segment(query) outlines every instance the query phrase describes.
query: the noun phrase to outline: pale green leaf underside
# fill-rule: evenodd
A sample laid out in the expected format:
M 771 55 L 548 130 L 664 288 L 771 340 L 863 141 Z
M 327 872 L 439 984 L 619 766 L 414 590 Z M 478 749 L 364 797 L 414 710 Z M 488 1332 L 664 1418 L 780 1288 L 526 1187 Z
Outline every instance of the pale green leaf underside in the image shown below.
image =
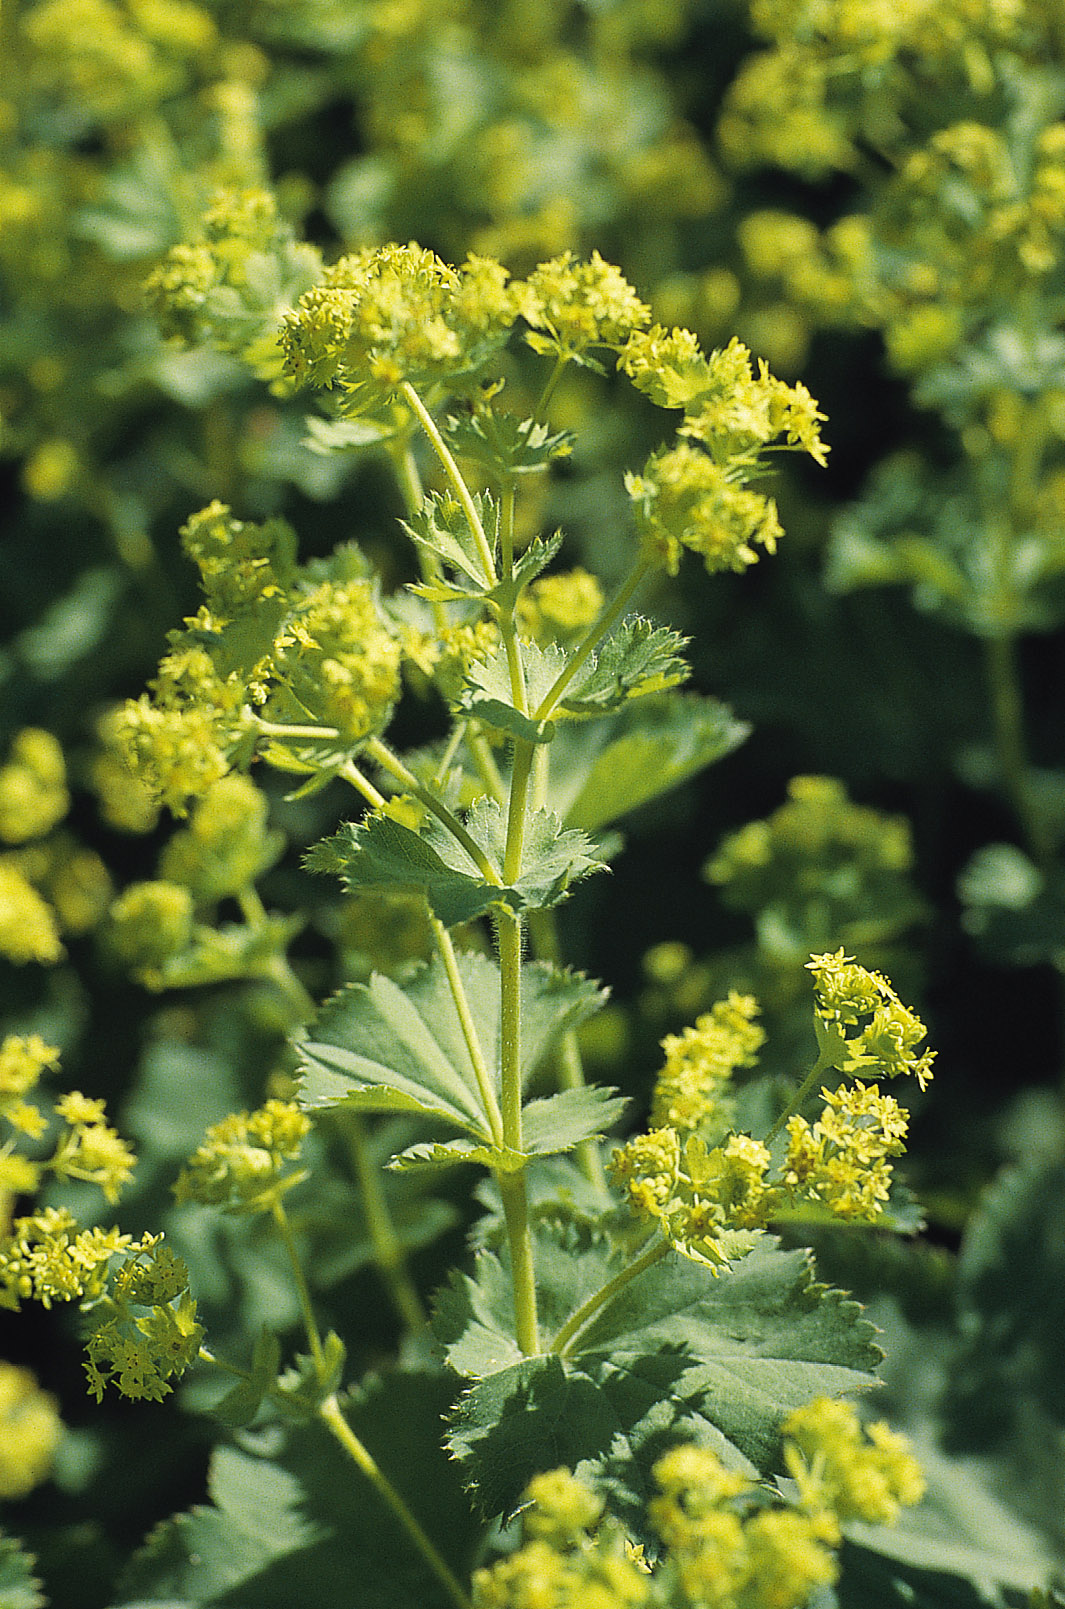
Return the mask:
M 402 986 L 377 974 L 366 984 L 351 985 L 324 1005 L 300 1048 L 303 1070 L 300 1102 L 309 1109 L 344 1103 L 375 1110 L 409 1110 L 449 1123 L 479 1143 L 492 1146 L 492 1129 L 481 1099 L 476 1073 L 445 969 L 436 957 Z M 560 1035 L 598 1010 L 605 997 L 596 984 L 577 974 L 562 972 L 544 963 L 531 963 L 522 968 L 522 1078 L 530 1074 Z M 497 964 L 485 957 L 460 953 L 458 965 L 477 1040 L 498 1096 L 500 980 Z M 564 1130 L 568 1112 L 572 1129 L 592 1121 L 592 1111 L 577 1112 L 570 1098 L 554 1121 Z M 617 1115 L 605 1090 L 597 1116 L 584 1133 L 600 1132 Z M 532 1102 L 532 1138 L 549 1135 Z
M 750 727 L 734 718 L 727 706 L 712 698 L 669 692 L 641 698 L 604 722 L 576 728 L 561 726 L 552 745 L 550 804 L 569 826 L 594 834 L 631 811 L 670 791 L 735 749 L 747 737 Z

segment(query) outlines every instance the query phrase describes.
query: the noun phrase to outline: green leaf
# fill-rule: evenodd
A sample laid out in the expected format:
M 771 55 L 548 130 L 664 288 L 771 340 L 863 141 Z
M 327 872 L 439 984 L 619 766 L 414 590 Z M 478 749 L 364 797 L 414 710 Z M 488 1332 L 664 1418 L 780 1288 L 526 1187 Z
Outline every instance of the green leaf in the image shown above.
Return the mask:
M 576 439 L 573 433 L 567 430 L 552 432 L 547 424 L 531 419 L 520 419 L 511 414 L 479 411 L 459 416 L 451 415 L 446 419 L 445 432 L 452 450 L 459 456 L 485 465 L 498 474 L 506 475 L 541 472 L 558 458 L 569 456 Z
M 40 1582 L 33 1576 L 34 1560 L 18 1540 L 0 1531 L 0 1609 L 43 1609 L 47 1601 L 40 1590 Z
M 321 1424 L 300 1424 L 272 1430 L 257 1450 L 218 1449 L 211 1462 L 211 1506 L 198 1507 L 160 1525 L 130 1565 L 116 1609 L 167 1604 L 196 1609 L 291 1609 L 294 1604 L 351 1604 L 363 1609 L 453 1609 L 455 1605 L 385 1504 Z M 341 1403 L 346 1418 L 460 1580 L 468 1580 L 477 1530 L 454 1469 L 440 1447 L 439 1422 L 448 1402 L 448 1384 L 440 1375 L 398 1372 L 371 1380 L 363 1392 Z
M 680 654 L 689 639 L 640 617 L 631 617 L 623 622 L 577 674 L 560 704 L 560 709 L 575 715 L 606 714 L 620 708 L 628 699 L 666 690 L 687 679 L 691 670 Z
M 305 419 L 307 431 L 304 443 L 310 450 L 320 454 L 329 454 L 334 452 L 380 445 L 396 432 L 380 421 L 369 418 L 341 418 L 331 419 L 308 414 Z
M 751 727 L 735 719 L 727 706 L 709 697 L 667 693 L 644 698 L 595 726 L 559 727 L 553 744 L 550 801 L 567 825 L 593 834 L 638 807 L 676 787 L 737 748 L 747 737 Z
M 267 1394 L 276 1384 L 280 1368 L 281 1354 L 280 1342 L 275 1334 L 264 1326 L 254 1348 L 250 1378 L 240 1382 L 213 1407 L 212 1413 L 228 1426 L 234 1427 L 251 1423 Z
M 436 956 L 402 986 L 380 975 L 342 991 L 325 1005 L 299 1049 L 304 1067 L 300 1101 L 308 1109 L 346 1103 L 377 1110 L 409 1110 L 447 1121 L 481 1143 L 492 1145 L 492 1132 L 445 969 Z M 561 972 L 544 963 L 530 963 L 522 969 L 522 1076 L 526 1080 L 561 1034 L 596 1011 L 605 999 L 598 986 L 578 974 Z M 487 957 L 460 953 L 458 964 L 477 1037 L 491 1077 L 497 1081 L 500 1059 L 499 968 Z
M 449 1446 L 464 1465 L 479 1502 L 491 1513 L 513 1511 L 526 1482 L 548 1454 L 606 1480 L 626 1517 L 638 1514 L 651 1486 L 650 1465 L 672 1441 L 692 1437 L 714 1447 L 732 1466 L 772 1472 L 779 1466 L 780 1422 L 791 1409 L 820 1393 L 836 1395 L 871 1383 L 880 1354 L 857 1303 L 815 1281 L 808 1253 L 782 1251 L 769 1236 L 758 1247 L 719 1276 L 673 1252 L 642 1272 L 600 1309 L 562 1355 L 520 1360 L 514 1357 L 512 1299 L 505 1263 L 491 1251 L 480 1254 L 473 1278 L 457 1275 L 437 1301 L 434 1328 L 453 1368 L 475 1379 L 453 1417 Z M 608 1242 L 574 1223 L 535 1225 L 539 1318 L 545 1347 L 568 1316 L 618 1274 L 626 1261 Z
M 421 509 L 404 526 L 416 544 L 430 552 L 459 578 L 453 596 L 481 596 L 493 585 L 493 578 L 485 572 L 483 555 L 463 506 L 451 492 L 431 492 L 423 501 Z M 493 557 L 498 549 L 499 508 L 497 502 L 488 493 L 475 493 L 473 500 Z
M 555 734 L 553 721 L 539 722 L 520 712 L 514 705 L 509 663 L 505 649 L 501 646 L 488 659 L 474 663 L 467 672 L 465 685 L 460 698 L 460 708 L 498 730 L 535 743 L 549 741 Z M 545 648 L 523 641 L 519 646 L 524 676 L 527 707 L 534 710 L 548 693 L 565 665 L 566 657 L 563 650 L 554 644 Z
M 616 1091 L 606 1086 L 592 1085 L 562 1091 L 530 1102 L 523 1110 L 523 1142 L 527 1153 L 544 1156 L 566 1152 L 585 1139 L 601 1138 L 622 1115 L 628 1103 L 624 1097 L 618 1097 Z
M 516 1171 L 524 1167 L 534 1156 L 557 1155 L 570 1151 L 583 1140 L 601 1136 L 621 1115 L 627 1103 L 624 1098 L 614 1098 L 611 1089 L 595 1086 L 559 1092 L 550 1097 L 530 1102 L 523 1110 L 523 1150 L 498 1146 L 477 1146 L 461 1139 L 446 1145 L 426 1143 L 411 1146 L 394 1158 L 390 1166 L 401 1170 L 420 1166 L 443 1167 L 471 1163 L 479 1163 L 494 1170 Z
M 469 921 L 502 903 L 515 910 L 544 908 L 565 899 L 572 883 L 602 867 L 584 833 L 564 829 L 556 816 L 544 810 L 528 813 L 520 876 L 511 884 L 502 882 L 507 836 L 507 817 L 495 800 L 482 797 L 468 812 L 464 826 L 500 880 L 490 882 L 464 846 L 434 817 L 417 832 L 386 816 L 376 815 L 363 822 L 345 824 L 337 834 L 315 846 L 304 862 L 309 869 L 341 875 L 348 888 L 385 888 L 423 893 L 437 916 L 448 926 Z

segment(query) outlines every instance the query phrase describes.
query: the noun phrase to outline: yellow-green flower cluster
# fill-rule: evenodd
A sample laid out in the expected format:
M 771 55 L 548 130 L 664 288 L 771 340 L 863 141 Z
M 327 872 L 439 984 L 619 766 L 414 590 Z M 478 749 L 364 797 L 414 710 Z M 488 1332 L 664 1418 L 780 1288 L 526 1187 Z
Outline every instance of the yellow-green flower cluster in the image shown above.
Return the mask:
M 774 501 L 736 482 L 735 475 L 698 448 L 684 444 L 655 451 L 648 459 L 641 474 L 626 474 L 625 485 L 634 506 L 637 531 L 646 556 L 673 576 L 677 573 L 683 548 L 698 552 L 710 574 L 726 570 L 741 572 L 758 560 L 758 546 L 772 555 L 783 532 Z
M 0 769 L 0 838 L 11 844 L 20 844 L 48 833 L 67 814 L 70 804 L 66 783 L 66 770 L 61 746 L 51 733 L 37 728 L 25 728 L 13 738 L 7 762 Z
M 657 1490 L 648 1505 L 648 1520 L 662 1542 L 662 1554 L 653 1566 L 630 1544 L 593 1489 L 564 1469 L 546 1472 L 530 1482 L 523 1518 L 523 1545 L 508 1557 L 474 1575 L 474 1609 L 658 1609 L 801 1609 L 818 1589 L 831 1587 L 838 1578 L 842 1523 L 857 1518 L 880 1524 L 894 1524 L 902 1508 L 919 1502 L 925 1485 L 906 1441 L 881 1422 L 863 1432 L 854 1406 L 822 1397 L 794 1412 L 785 1422 L 784 1457 L 798 1489 L 793 1502 L 724 1465 L 711 1449 L 679 1444 L 658 1459 L 652 1470 Z
M 218 1205 L 231 1212 L 246 1213 L 271 1210 L 283 1195 L 306 1176 L 303 1171 L 285 1172 L 287 1164 L 295 1158 L 310 1127 L 310 1119 L 292 1103 L 272 1098 L 256 1111 L 231 1114 L 208 1129 L 203 1142 L 184 1167 L 173 1190 L 179 1203 Z
M 23 1497 L 48 1477 L 62 1432 L 62 1426 L 55 1398 L 40 1388 L 31 1371 L 0 1360 L 0 1500 L 15 1500 Z
M 143 978 L 154 975 L 167 959 L 186 950 L 192 942 L 194 929 L 194 901 L 190 890 L 181 884 L 160 879 L 130 884 L 112 904 L 104 932 L 104 941 L 108 952 L 124 966 Z
M 212 784 L 192 811 L 188 827 L 175 832 L 163 849 L 158 869 L 165 884 L 178 884 L 187 890 L 196 904 L 209 905 L 247 888 L 273 864 L 284 846 L 284 835 L 267 827 L 268 799 L 247 777 L 232 773 Z M 168 944 L 166 953 L 185 947 L 187 936 L 176 945 Z
M 32 962 L 51 964 L 61 959 L 64 953 L 54 912 L 23 872 L 10 858 L 2 858 L 0 862 L 0 954 L 17 964 Z
M 6 763 L 0 766 L 0 840 L 23 847 L 0 858 L 0 953 L 17 964 L 32 962 L 52 964 L 64 955 L 60 932 L 85 932 L 100 915 L 109 893 L 107 874 L 99 858 L 62 834 L 46 837 L 66 814 L 70 805 L 63 752 L 55 736 L 44 730 L 30 727 L 15 734 Z
M 605 602 L 601 585 L 596 577 L 582 568 L 556 573 L 538 578 L 521 594 L 518 605 L 518 620 L 522 633 L 541 645 L 553 642 L 569 645 L 576 643 L 599 616 Z
M 296 600 L 274 642 L 270 668 L 272 680 L 264 714 L 270 719 L 297 723 L 310 717 L 324 727 L 335 729 L 344 745 L 352 747 L 381 729 L 388 719 L 400 688 L 401 646 L 381 621 L 372 583 L 361 578 L 345 582 L 324 581 Z
M 268 758 L 284 768 L 307 769 L 299 753 L 321 728 L 328 751 L 350 750 L 385 726 L 400 690 L 401 645 L 379 614 L 375 589 L 354 549 L 338 560 L 339 575 L 322 578 L 320 566 L 296 567 L 294 535 L 283 521 L 242 522 L 217 500 L 191 518 L 181 532 L 183 543 L 200 570 L 207 601 L 172 640 L 151 687 L 152 696 L 129 702 L 112 725 L 137 777 L 178 815 L 187 813 L 189 800 L 207 795 L 236 761 L 246 763 L 265 736 L 269 736 Z M 275 726 L 278 720 L 299 729 L 294 753 Z
M 701 554 L 708 571 L 743 570 L 758 559 L 757 547 L 772 553 L 782 532 L 775 503 L 746 484 L 761 471 L 761 454 L 770 449 L 803 450 L 824 465 L 827 451 L 818 431 L 824 417 L 803 385 L 789 386 L 773 377 L 761 361 L 755 374 L 749 350 L 737 340 L 706 356 L 691 331 L 654 328 L 633 333 L 619 355 L 618 365 L 656 405 L 685 410 L 677 432 L 688 440 L 654 451 L 641 474 L 625 477 L 645 553 L 655 562 L 675 574 L 685 546 Z
M 902 1508 L 917 1505 L 926 1490 L 923 1474 L 906 1438 L 880 1420 L 863 1428 L 853 1403 L 821 1397 L 793 1411 L 784 1422 L 784 1459 L 789 1473 L 797 1484 L 799 1506 L 812 1513 L 828 1512 L 841 1522 L 854 1519 L 873 1524 L 893 1525 L 898 1519 Z
M 839 936 L 854 944 L 884 942 L 919 916 L 922 907 L 908 875 L 914 860 L 907 820 L 852 803 L 842 783 L 830 777 L 800 776 L 789 781 L 787 801 L 767 818 L 750 822 L 725 838 L 703 869 L 708 880 L 722 889 L 726 905 L 756 916 L 760 949 L 782 963 L 805 961 L 815 945 Z
M 747 59 L 730 89 L 718 131 L 723 149 L 736 165 L 759 161 L 812 174 L 855 167 L 863 138 L 882 147 L 907 125 L 897 110 L 935 89 L 988 95 L 1007 51 L 1038 63 L 1052 47 L 1054 23 L 1038 0 L 831 0 L 753 0 L 752 21 L 772 47 Z
M 16 1217 L 0 1244 L 0 1306 L 18 1311 L 25 1300 L 35 1300 L 48 1309 L 55 1303 L 77 1301 L 94 1302 L 105 1293 L 111 1258 L 135 1249 L 134 1238 L 115 1229 L 81 1228 L 68 1209 L 48 1207 L 37 1213 Z
M 134 1160 L 130 1146 L 106 1123 L 104 1102 L 90 1099 L 75 1091 L 60 1095 L 54 1102 L 54 1116 L 60 1126 L 50 1157 L 28 1158 L 15 1149 L 17 1135 L 39 1140 L 50 1122 L 39 1106 L 24 1097 L 36 1088 L 44 1071 L 58 1067 L 58 1048 L 47 1044 L 37 1035 L 24 1036 L 8 1035 L 0 1046 L 0 1116 L 13 1132 L 0 1148 L 0 1192 L 9 1196 L 35 1192 L 46 1170 L 59 1178 L 75 1178 L 99 1185 L 108 1201 L 115 1202 L 133 1172 Z
M 754 1020 L 759 1008 L 755 998 L 732 991 L 726 1001 L 719 1002 L 678 1035 L 669 1035 L 661 1042 L 666 1059 L 656 1079 L 651 1112 L 651 1127 L 691 1131 L 705 1131 L 720 1122 L 729 1082 L 735 1069 L 754 1065 L 766 1033 Z
M 414 242 L 364 250 L 344 257 L 325 271 L 321 284 L 305 292 L 283 321 L 280 333 L 286 372 L 298 385 L 310 383 L 343 391 L 345 411 L 357 413 L 389 401 L 405 381 L 417 388 L 448 383 L 479 368 L 506 342 L 518 310 L 505 268 L 493 259 L 470 256 L 457 270 Z
M 187 0 L 95 0 L 45 0 L 22 13 L 21 30 L 34 51 L 31 69 L 35 86 L 106 118 L 136 113 L 187 87 L 192 68 L 216 45 L 216 26 L 209 12 Z
M 932 1077 L 933 1050 L 919 1050 L 928 1032 L 917 1014 L 903 1004 L 888 979 L 863 967 L 840 951 L 815 956 L 806 964 L 814 978 L 817 1023 L 823 1063 L 847 1074 L 871 1071 L 882 1077 L 913 1076 L 923 1091 Z
M 594 251 L 588 261 L 579 261 L 569 251 L 538 265 L 529 278 L 513 287 L 522 316 L 531 327 L 524 339 L 536 353 L 553 357 L 560 363 L 584 362 L 592 348 L 621 349 L 633 333 L 649 325 L 651 313 L 619 271 Z
M 788 1192 L 824 1207 L 836 1217 L 867 1222 L 878 1216 L 889 1197 L 892 1174 L 889 1158 L 904 1152 L 909 1114 L 890 1096 L 881 1094 L 878 1088 L 857 1082 L 852 1086 L 845 1085 L 833 1092 L 824 1087 L 820 1093 L 825 1103 L 820 1117 L 811 1125 L 798 1113 L 787 1119 L 787 1151 L 783 1166 L 783 1182 Z
M 322 270 L 321 257 L 316 248 L 295 240 L 290 224 L 279 216 L 274 194 L 261 188 L 221 189 L 202 216 L 199 240 L 173 246 L 144 282 L 144 296 L 164 338 L 188 344 L 209 343 L 223 351 L 239 353 L 261 378 L 277 382 L 282 371 L 277 325 L 296 297 L 313 285 Z
M 734 1069 L 754 1063 L 763 1035 L 754 1020 L 756 1001 L 734 993 L 681 1035 L 663 1041 L 668 1057 L 656 1087 L 650 1129 L 615 1150 L 609 1170 L 633 1209 L 685 1256 L 717 1270 L 752 1247 L 750 1238 L 782 1214 L 813 1210 L 867 1223 L 880 1216 L 890 1195 L 891 1158 L 903 1152 L 909 1114 L 892 1098 L 860 1080 L 821 1090 L 822 1112 L 812 1125 L 799 1113 L 780 1118 L 765 1140 L 728 1130 L 733 1116 L 728 1087 Z M 809 1080 L 830 1066 L 847 1075 L 872 1067 L 886 1078 L 909 1073 L 924 1087 L 931 1075 L 932 1051 L 917 1053 L 926 1029 L 883 977 L 858 966 L 840 953 L 816 956 L 807 964 L 815 977 L 819 1056 Z M 786 1124 L 786 1149 L 768 1145 Z
M 184 1373 L 197 1358 L 204 1331 L 197 1318 L 197 1305 L 188 1288 L 188 1270 L 184 1261 L 173 1254 L 160 1235 L 147 1236 L 127 1248 L 125 1261 L 114 1277 L 109 1295 L 99 1311 L 108 1315 L 97 1321 L 87 1343 L 85 1366 L 90 1393 L 100 1402 L 108 1382 L 129 1399 L 160 1401 L 173 1390 L 170 1382 Z

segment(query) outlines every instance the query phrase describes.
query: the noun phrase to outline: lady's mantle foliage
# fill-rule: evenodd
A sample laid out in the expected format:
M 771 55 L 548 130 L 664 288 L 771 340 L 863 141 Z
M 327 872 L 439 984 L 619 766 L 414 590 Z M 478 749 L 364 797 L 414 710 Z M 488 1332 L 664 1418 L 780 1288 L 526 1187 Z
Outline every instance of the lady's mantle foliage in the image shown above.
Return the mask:
M 412 1111 L 459 1131 L 462 1137 L 445 1144 L 420 1144 L 409 1148 L 394 1160 L 393 1166 L 442 1165 L 474 1161 L 510 1171 L 524 1166 L 530 1157 L 568 1151 L 585 1138 L 606 1133 L 625 1105 L 603 1086 L 584 1087 L 525 1102 L 520 1153 L 502 1145 L 498 1130 L 500 1043 L 500 987 L 498 966 L 483 956 L 464 953 L 457 958 L 475 1037 L 473 1053 L 442 963 L 436 958 L 402 986 L 376 974 L 367 985 L 354 985 L 326 1004 L 299 1050 L 304 1066 L 300 1102 L 309 1110 L 341 1105 L 375 1111 Z M 523 1085 L 562 1035 L 600 1008 L 605 993 L 587 978 L 532 962 L 521 971 Z M 474 1060 L 480 1050 L 489 1071 L 490 1087 L 484 1091 Z
M 671 1251 L 625 1286 L 560 1347 L 557 1339 L 571 1315 L 633 1260 L 601 1233 L 562 1219 L 537 1223 L 535 1233 L 543 1354 L 523 1359 L 514 1342 L 510 1317 L 510 1280 L 505 1257 L 489 1250 L 479 1255 L 473 1276 L 456 1273 L 438 1298 L 434 1326 L 452 1367 L 471 1383 L 453 1416 L 449 1442 L 482 1506 L 489 1512 L 514 1512 L 525 1482 L 538 1469 L 561 1463 L 580 1467 L 606 1486 L 626 1519 L 647 1499 L 652 1461 L 672 1442 L 692 1439 L 716 1449 L 733 1470 L 768 1473 L 780 1468 L 780 1422 L 819 1391 L 840 1392 L 871 1384 L 881 1353 L 856 1301 L 815 1281 L 808 1252 L 783 1250 L 768 1236 L 722 1278 Z

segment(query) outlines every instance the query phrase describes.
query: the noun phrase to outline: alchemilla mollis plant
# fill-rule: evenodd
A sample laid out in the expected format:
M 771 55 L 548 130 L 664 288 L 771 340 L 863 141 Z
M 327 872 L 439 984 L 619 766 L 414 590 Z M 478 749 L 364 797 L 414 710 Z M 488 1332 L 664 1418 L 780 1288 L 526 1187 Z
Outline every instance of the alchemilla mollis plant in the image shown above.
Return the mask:
M 81 1304 L 90 1392 L 162 1400 L 188 1372 L 222 1381 L 212 1407 L 227 1425 L 254 1427 L 215 1488 L 215 1505 L 149 1549 L 134 1573 L 134 1597 L 190 1576 L 212 1602 L 226 1576 L 203 1560 L 202 1526 L 225 1535 L 235 1470 L 268 1505 L 281 1497 L 261 1459 L 274 1426 L 283 1471 L 315 1424 L 337 1444 L 355 1505 L 377 1502 L 395 1543 L 356 1559 L 365 1602 L 445 1601 L 461 1606 L 584 1603 L 796 1607 L 837 1581 L 843 1526 L 891 1524 L 924 1490 L 909 1446 L 881 1420 L 863 1429 L 850 1395 L 873 1382 L 880 1351 L 857 1303 L 816 1279 L 808 1251 L 783 1247 L 773 1228 L 813 1220 L 907 1227 L 914 1210 L 892 1179 L 909 1117 L 882 1081 L 932 1076 L 924 1025 L 889 983 L 838 949 L 810 957 L 810 1057 L 783 1101 L 759 1083 L 759 1002 L 734 990 L 681 1033 L 668 1036 L 646 1129 L 615 1143 L 626 1102 L 583 1074 L 579 1029 L 604 1003 L 602 986 L 564 964 L 554 912 L 578 882 L 605 869 L 617 819 L 728 753 L 744 733 L 722 704 L 685 692 L 684 638 L 634 611 L 640 585 L 696 556 L 710 574 L 747 571 L 784 533 L 765 483 L 771 453 L 802 452 L 824 465 L 823 416 L 803 385 L 780 382 L 737 341 L 707 354 L 689 331 L 662 328 L 619 271 L 598 257 L 556 256 L 520 280 L 485 256 L 453 268 L 416 244 L 359 250 L 325 269 L 291 240 L 265 191 L 216 199 L 198 242 L 173 249 L 147 288 L 168 329 L 241 352 L 276 389 L 311 392 L 310 438 L 323 451 L 380 447 L 394 468 L 419 579 L 388 591 L 355 544 L 301 563 L 297 536 L 283 520 L 245 521 L 214 500 L 181 530 L 204 600 L 172 637 L 149 691 L 115 716 L 112 737 L 146 791 L 186 822 L 164 847 L 158 879 L 130 886 L 111 908 L 108 944 L 152 988 L 256 977 L 274 989 L 292 1038 L 291 1088 L 210 1125 L 172 1186 L 177 1202 L 266 1223 L 282 1248 L 305 1342 L 293 1357 L 268 1325 L 248 1356 L 228 1356 L 202 1322 L 187 1265 L 161 1233 L 82 1226 L 71 1210 L 47 1204 L 12 1219 L 0 1256 L 5 1303 Z M 464 1523 L 435 1538 L 402 1474 L 393 1477 L 363 1439 L 344 1335 L 322 1324 L 304 1262 L 329 1145 L 350 1150 L 376 1261 L 410 1337 L 375 1389 L 416 1402 L 456 1467 L 469 1504 Z M 293 777 L 297 798 L 342 780 L 353 801 L 346 820 L 306 856 L 309 868 L 354 890 L 413 901 L 429 938 L 428 956 L 313 1001 L 287 957 L 297 923 L 268 914 L 254 886 L 280 851 L 252 776 L 264 765 Z M 615 373 L 665 413 L 673 432 L 624 478 L 631 516 L 630 564 L 613 582 L 555 566 L 565 535 L 528 534 L 524 490 L 575 446 L 551 404 L 570 366 Z M 45 1172 L 95 1183 L 115 1201 L 133 1160 L 97 1100 L 60 1095 L 52 1117 L 30 1100 L 58 1053 L 38 1039 L 4 1042 L 7 1190 L 33 1190 Z M 386 1166 L 429 1182 L 480 1175 L 474 1258 L 457 1266 L 426 1314 L 369 1149 L 402 1114 L 404 1139 Z M 325 1591 L 315 1536 L 290 1510 L 289 1529 L 259 1536 L 247 1576 L 284 1558 Z M 439 708 L 440 736 L 407 752 L 389 734 L 407 680 Z M 250 309 L 249 285 L 293 286 L 291 306 Z M 60 1125 L 51 1157 L 23 1154 L 52 1124 Z M 491 1528 L 522 1513 L 523 1534 L 508 1543 Z M 235 903 L 240 923 L 203 920 L 224 899 Z

